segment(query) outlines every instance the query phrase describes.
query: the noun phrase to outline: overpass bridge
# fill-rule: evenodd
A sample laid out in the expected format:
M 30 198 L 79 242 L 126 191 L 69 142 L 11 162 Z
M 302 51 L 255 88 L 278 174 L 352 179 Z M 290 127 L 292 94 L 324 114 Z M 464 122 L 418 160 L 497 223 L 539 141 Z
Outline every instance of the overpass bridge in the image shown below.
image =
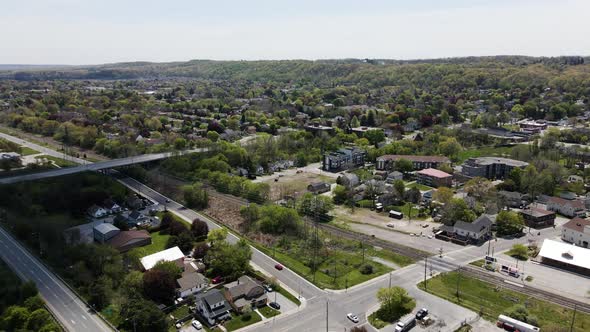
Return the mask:
M 0 184 L 9 184 L 26 181 L 32 181 L 46 178 L 55 177 L 89 171 L 97 171 L 119 167 L 149 162 L 159 160 L 191 153 L 206 152 L 209 148 L 198 148 L 190 150 L 149 154 L 140 155 L 136 156 L 110 160 L 93 163 L 89 163 L 73 167 L 54 169 L 29 174 L 19 175 L 4 178 L 0 178 Z

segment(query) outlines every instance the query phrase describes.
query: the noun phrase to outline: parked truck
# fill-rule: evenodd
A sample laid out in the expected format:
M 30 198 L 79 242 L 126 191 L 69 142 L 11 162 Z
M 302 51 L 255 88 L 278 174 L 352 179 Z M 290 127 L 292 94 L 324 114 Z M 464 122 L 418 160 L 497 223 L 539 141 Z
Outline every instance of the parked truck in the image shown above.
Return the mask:
M 416 324 L 416 320 L 414 315 L 408 315 L 399 320 L 395 327 L 395 332 L 406 332 L 411 330 Z

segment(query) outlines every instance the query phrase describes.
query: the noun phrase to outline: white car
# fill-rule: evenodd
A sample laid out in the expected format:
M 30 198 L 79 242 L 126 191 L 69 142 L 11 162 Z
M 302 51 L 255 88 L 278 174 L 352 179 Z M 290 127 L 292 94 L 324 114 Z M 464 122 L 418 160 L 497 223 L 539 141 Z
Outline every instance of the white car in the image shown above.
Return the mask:
M 191 323 L 194 328 L 198 330 L 201 330 L 203 326 L 202 325 L 199 321 L 195 320 L 193 320 L 192 323 Z
M 358 323 L 359 322 L 359 318 L 355 315 L 353 313 L 349 313 L 346 315 L 348 319 L 355 323 Z

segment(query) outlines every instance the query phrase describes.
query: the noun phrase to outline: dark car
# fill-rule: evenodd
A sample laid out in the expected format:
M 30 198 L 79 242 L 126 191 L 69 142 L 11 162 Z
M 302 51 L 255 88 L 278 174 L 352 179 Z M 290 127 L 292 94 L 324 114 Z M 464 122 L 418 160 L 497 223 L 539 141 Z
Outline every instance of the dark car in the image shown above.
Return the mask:
M 416 316 L 415 316 L 417 320 L 421 320 L 428 315 L 428 309 L 424 308 L 421 308 L 416 314 Z
M 277 264 L 276 263 L 275 268 L 280 271 L 281 270 L 283 270 L 283 266 L 281 264 Z
M 270 302 L 268 305 L 272 308 L 276 310 L 280 310 L 281 306 L 276 302 Z

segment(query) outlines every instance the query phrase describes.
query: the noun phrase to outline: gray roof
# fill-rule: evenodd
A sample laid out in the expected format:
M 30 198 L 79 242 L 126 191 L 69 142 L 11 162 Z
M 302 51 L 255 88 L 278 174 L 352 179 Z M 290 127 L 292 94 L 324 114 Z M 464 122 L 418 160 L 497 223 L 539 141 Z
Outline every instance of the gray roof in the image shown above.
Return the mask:
M 205 304 L 206 309 L 210 312 L 215 316 L 219 315 L 225 312 L 230 310 L 230 307 L 219 289 L 213 289 L 205 293 L 197 294 L 197 299 L 201 299 Z M 219 302 L 223 302 L 223 305 L 217 308 L 211 310 L 211 305 Z
M 515 167 L 524 167 L 528 166 L 528 163 L 526 162 L 521 161 L 507 158 L 497 157 L 478 157 L 476 158 L 471 158 L 478 164 L 483 165 L 500 164 L 504 164 L 509 165 Z
M 206 279 L 203 275 L 197 272 L 193 272 L 189 273 L 183 273 L 182 277 L 176 280 L 179 286 L 180 291 L 182 291 L 195 287 L 196 285 L 203 284 L 205 283 Z
M 119 228 L 109 223 L 102 223 L 100 224 L 95 226 L 94 229 L 96 231 L 102 234 L 106 234 L 111 231 L 119 231 Z
M 471 223 L 467 223 L 462 221 L 459 221 L 455 223 L 454 228 L 456 228 L 471 232 L 479 232 L 485 228 L 491 227 L 492 221 L 487 215 L 483 215 L 481 216 Z

